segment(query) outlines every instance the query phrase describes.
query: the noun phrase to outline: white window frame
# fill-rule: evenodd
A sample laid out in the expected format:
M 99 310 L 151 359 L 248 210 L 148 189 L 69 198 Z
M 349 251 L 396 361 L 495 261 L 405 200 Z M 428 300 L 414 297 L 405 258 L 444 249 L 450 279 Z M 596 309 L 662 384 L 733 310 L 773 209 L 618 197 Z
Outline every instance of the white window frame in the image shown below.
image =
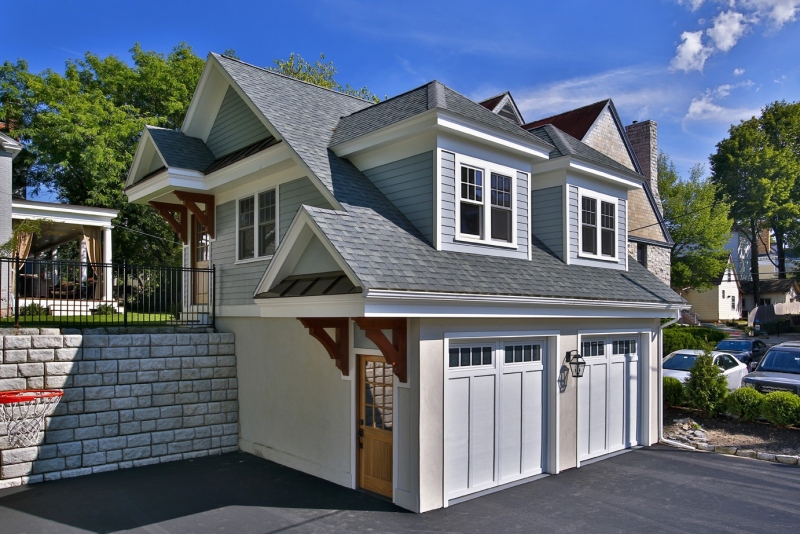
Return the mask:
M 275 254 L 263 255 L 259 255 L 259 245 L 258 241 L 259 237 L 259 196 L 263 193 L 271 190 L 275 190 L 275 250 L 277 251 L 280 239 L 280 230 L 279 226 L 280 218 L 280 204 L 279 185 L 255 191 L 249 194 L 240 196 L 235 199 L 235 260 L 235 264 L 247 263 L 268 260 L 272 258 Z M 252 197 L 254 200 L 254 257 L 246 258 L 239 258 L 240 233 L 240 229 L 239 225 L 240 221 L 240 201 Z
M 619 239 L 620 235 L 619 220 L 619 198 L 593 191 L 579 188 L 578 193 L 577 215 L 578 233 L 578 256 L 582 258 L 586 258 L 617 263 L 619 260 Z M 582 209 L 584 197 L 596 200 L 596 233 L 597 253 L 593 254 L 583 251 L 583 230 Z M 614 207 L 614 256 L 602 255 L 602 202 L 611 203 Z
M 476 243 L 491 246 L 518 249 L 517 236 L 518 232 L 517 223 L 518 212 L 517 173 L 522 171 L 509 167 L 476 158 L 456 154 L 455 163 L 455 240 L 467 243 Z M 483 172 L 483 192 L 482 211 L 482 227 L 480 236 L 475 236 L 471 234 L 465 234 L 461 232 L 461 166 L 477 169 Z M 492 172 L 511 178 L 511 242 L 491 239 L 491 176 Z M 464 199 L 465 202 L 479 204 L 469 199 Z

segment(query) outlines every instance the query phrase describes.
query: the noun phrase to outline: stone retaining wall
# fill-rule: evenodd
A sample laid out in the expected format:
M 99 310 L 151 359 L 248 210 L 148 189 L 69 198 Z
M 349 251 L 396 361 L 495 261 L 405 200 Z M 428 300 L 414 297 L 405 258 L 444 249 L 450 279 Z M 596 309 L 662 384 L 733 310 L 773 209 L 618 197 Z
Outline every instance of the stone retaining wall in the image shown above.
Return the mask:
M 5 425 L 0 424 L 0 488 L 42 481 L 234 451 L 238 450 L 238 391 L 234 335 L 229 333 L 214 333 L 205 329 L 184 329 L 160 333 L 90 330 L 28 329 L 0 330 L 0 390 L 53 388 L 62 389 L 64 394 L 52 417 L 48 417 L 37 447 L 9 448 Z

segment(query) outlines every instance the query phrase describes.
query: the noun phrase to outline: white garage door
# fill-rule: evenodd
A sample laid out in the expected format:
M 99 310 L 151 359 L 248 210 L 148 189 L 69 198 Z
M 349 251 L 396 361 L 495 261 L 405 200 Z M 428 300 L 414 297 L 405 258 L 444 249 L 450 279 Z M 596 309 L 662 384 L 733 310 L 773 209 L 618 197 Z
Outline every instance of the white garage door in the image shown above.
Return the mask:
M 543 468 L 544 417 L 543 356 L 545 349 L 543 340 L 494 341 L 450 344 L 445 381 L 445 491 L 448 500 L 511 482 L 541 473 Z
M 633 446 L 637 444 L 639 412 L 638 349 L 637 336 L 632 335 L 623 337 L 583 337 L 580 350 L 587 363 L 584 376 L 578 379 L 578 454 L 580 462 L 589 459 Z

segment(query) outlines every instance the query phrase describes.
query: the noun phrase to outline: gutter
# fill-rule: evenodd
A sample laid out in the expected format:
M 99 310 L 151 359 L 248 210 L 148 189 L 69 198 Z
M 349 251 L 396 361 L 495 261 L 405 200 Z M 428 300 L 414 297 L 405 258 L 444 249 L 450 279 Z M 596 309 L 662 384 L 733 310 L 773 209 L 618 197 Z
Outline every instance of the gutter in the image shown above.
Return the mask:
M 663 434 L 664 405 L 663 402 L 663 369 L 662 365 L 663 355 L 663 329 L 679 321 L 680 317 L 680 312 L 678 312 L 678 316 L 665 324 L 659 326 L 658 341 L 658 354 L 660 359 L 658 362 L 658 386 L 657 384 L 659 409 L 658 414 L 658 438 L 659 442 L 676 447 L 691 450 L 695 450 L 695 448 L 673 440 L 666 439 Z

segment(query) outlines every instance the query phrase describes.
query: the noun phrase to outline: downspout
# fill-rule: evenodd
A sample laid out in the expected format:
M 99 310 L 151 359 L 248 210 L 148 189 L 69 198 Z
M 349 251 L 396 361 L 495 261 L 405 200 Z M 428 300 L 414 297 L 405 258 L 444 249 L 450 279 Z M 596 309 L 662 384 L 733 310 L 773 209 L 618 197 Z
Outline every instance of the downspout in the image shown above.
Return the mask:
M 658 415 L 658 435 L 659 443 L 663 443 L 668 445 L 691 450 L 695 450 L 694 447 L 672 440 L 666 439 L 663 434 L 664 405 L 663 404 L 663 369 L 662 365 L 663 355 L 663 329 L 679 321 L 680 317 L 680 309 L 677 313 L 677 317 L 659 326 L 658 343 L 658 365 L 657 369 L 658 383 L 657 387 L 659 408 Z

